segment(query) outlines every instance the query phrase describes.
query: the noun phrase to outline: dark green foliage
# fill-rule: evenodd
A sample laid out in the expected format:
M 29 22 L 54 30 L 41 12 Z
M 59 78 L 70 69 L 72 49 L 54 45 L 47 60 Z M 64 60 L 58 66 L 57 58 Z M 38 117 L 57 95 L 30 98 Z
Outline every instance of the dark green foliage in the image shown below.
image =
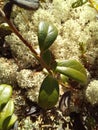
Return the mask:
M 51 24 L 50 24 L 47 22 L 42 21 L 39 25 L 38 35 L 39 47 L 41 51 L 40 54 L 41 57 L 45 63 L 53 72 L 53 73 L 58 72 L 60 75 L 60 77 L 59 77 L 63 83 L 65 82 L 69 82 L 69 78 L 75 80 L 80 83 L 85 84 L 87 83 L 87 78 L 86 71 L 84 67 L 81 63 L 74 59 L 61 61 L 56 62 L 56 66 L 55 69 L 51 68 L 50 66 L 52 59 L 51 51 L 48 49 L 53 43 L 57 36 L 58 32 L 56 28 Z M 59 89 L 58 80 L 53 77 L 53 75 L 48 75 L 44 80 L 41 86 L 39 93 L 38 102 L 41 107 L 45 109 L 50 109 L 50 108 L 54 107 L 58 100 L 59 93 Z
M 38 39 L 39 45 L 41 52 L 42 52 L 46 50 L 52 45 L 56 38 L 58 34 L 57 28 L 53 25 L 47 22 L 43 21 L 39 23 L 38 34 Z
M 57 64 L 56 71 L 60 73 L 73 79 L 81 83 L 86 84 L 87 82 L 87 78 L 86 71 L 82 64 L 77 61 L 78 60 L 70 59 L 72 60 L 67 60 L 63 61 L 59 62 L 61 61 L 57 62 Z
M 41 55 L 45 63 L 49 66 L 51 65 L 52 55 L 51 51 L 47 49 L 42 55 Z
M 54 107 L 58 100 L 59 96 L 59 86 L 58 82 L 55 78 L 50 75 L 48 75 L 44 80 L 41 86 L 39 93 L 38 102 L 41 107 L 45 109 L 49 109 L 53 107 Z

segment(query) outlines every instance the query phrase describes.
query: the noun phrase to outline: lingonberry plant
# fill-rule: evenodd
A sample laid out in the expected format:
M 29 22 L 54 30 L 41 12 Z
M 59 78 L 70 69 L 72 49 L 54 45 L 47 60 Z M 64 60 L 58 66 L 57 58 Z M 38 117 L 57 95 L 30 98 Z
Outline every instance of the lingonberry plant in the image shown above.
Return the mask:
M 38 43 L 40 51 L 40 54 L 37 54 L 37 53 L 31 45 L 26 41 L 15 27 L 11 22 L 6 16 L 4 12 L 1 9 L 1 13 L 3 17 L 4 17 L 6 21 L 14 32 L 23 42 L 32 52 L 35 57 L 40 63 L 43 69 L 44 67 L 47 71 L 48 72 L 46 77 L 41 85 L 40 92 L 39 90 L 38 104 L 44 109 L 49 109 L 53 107 L 54 107 L 58 100 L 59 96 L 59 84 L 63 85 L 64 79 L 65 77 L 65 82 L 69 82 L 70 78 L 71 79 L 75 80 L 81 84 L 86 84 L 87 82 L 87 76 L 86 71 L 82 64 L 76 60 L 75 59 L 60 61 L 56 61 L 52 63 L 52 57 L 51 52 L 49 49 L 50 47 L 54 42 L 58 34 L 58 31 L 56 27 L 52 24 L 45 21 L 41 21 L 39 24 L 38 31 Z M 62 76 L 63 74 L 63 78 L 62 80 Z
M 36 52 L 36 51 L 31 45 L 28 41 L 27 42 L 13 24 L 10 19 L 10 15 L 11 11 L 8 15 L 6 9 L 7 9 L 9 5 L 3 9 L 5 10 L 0 9 L 0 13 L 7 23 L 12 30 L 29 49 L 33 54 L 35 57 L 39 62 L 42 68 L 47 70 L 46 76 L 41 85 L 38 98 L 38 105 L 44 110 L 48 110 L 53 108 L 59 100 L 59 93 L 60 85 L 66 87 L 66 84 L 66 83 L 71 85 L 67 85 L 68 89 L 68 90 L 63 97 L 66 99 L 64 102 L 62 98 L 60 101 L 60 109 L 62 104 L 61 102 L 63 101 L 64 103 L 65 105 L 69 105 L 71 93 L 73 92 L 75 88 L 71 84 L 79 84 L 77 85 L 76 85 L 76 89 L 82 89 L 84 84 L 85 86 L 87 83 L 87 74 L 85 69 L 83 65 L 78 61 L 74 59 L 66 60 L 58 60 L 52 59 L 52 53 L 50 49 L 51 46 L 57 38 L 58 32 L 57 28 L 51 23 L 45 21 L 41 21 L 39 24 L 38 29 L 38 44 L 40 52 L 40 54 Z M 17 3 L 17 0 L 12 0 L 15 2 L 9 4 L 16 4 L 20 6 L 21 7 L 27 8 L 27 4 L 26 6 L 22 3 L 21 2 Z M 12 103 L 10 100 L 9 104 L 10 102 Z M 10 105 L 13 106 L 12 104 Z M 9 117 L 8 115 L 7 117 Z M 2 120 L 1 122 L 3 122 Z M 12 116 L 12 113 L 11 114 Z M 2 126 L 1 127 L 2 129 Z

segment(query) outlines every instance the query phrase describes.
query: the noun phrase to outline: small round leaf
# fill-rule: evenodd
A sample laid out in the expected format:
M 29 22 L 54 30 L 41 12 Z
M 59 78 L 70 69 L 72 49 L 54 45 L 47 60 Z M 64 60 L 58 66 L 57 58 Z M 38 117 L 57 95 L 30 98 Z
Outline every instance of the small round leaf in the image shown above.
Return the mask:
M 41 52 L 45 51 L 47 49 L 52 45 L 56 38 L 58 34 L 57 28 L 53 25 L 47 22 L 42 21 L 39 23 L 38 34 L 38 39 L 39 45 Z
M 38 102 L 41 108 L 42 107 L 44 109 L 49 109 L 55 106 L 58 100 L 59 96 L 59 86 L 58 82 L 55 78 L 50 75 L 48 75 L 44 80 L 41 86 L 38 99 Z
M 58 67 L 60 66 L 56 67 L 56 71 L 62 74 L 64 74 L 64 75 L 69 77 L 75 80 L 80 83 L 85 84 L 87 83 L 87 78 L 84 74 L 79 71 L 78 71 L 75 69 L 68 67 Z

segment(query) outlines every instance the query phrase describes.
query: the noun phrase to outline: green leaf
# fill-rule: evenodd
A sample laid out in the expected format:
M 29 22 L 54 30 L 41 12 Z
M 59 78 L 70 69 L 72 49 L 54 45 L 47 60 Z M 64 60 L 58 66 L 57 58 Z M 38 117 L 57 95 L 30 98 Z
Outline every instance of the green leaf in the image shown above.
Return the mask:
M 49 66 L 50 66 L 52 58 L 52 54 L 50 50 L 46 50 L 42 55 L 42 57 L 45 63 Z
M 80 6 L 81 6 L 87 2 L 89 1 L 87 0 L 78 0 L 72 4 L 72 8 L 76 8 Z
M 10 121 L 11 117 L 12 116 L 8 116 L 3 122 L 2 126 L 2 130 L 8 130 L 8 125 Z
M 41 107 L 45 109 L 49 109 L 53 107 L 54 107 L 58 100 L 59 96 L 59 86 L 58 82 L 55 78 L 50 75 L 48 75 L 44 80 L 41 86 L 38 99 L 38 102 Z
M 69 77 L 81 83 L 82 83 L 86 84 L 87 82 L 87 78 L 84 74 L 77 70 L 69 67 L 63 67 L 57 66 L 56 71 Z
M 68 77 L 73 79 L 81 83 L 85 83 L 83 84 L 87 83 L 87 76 L 86 71 L 83 65 L 78 61 L 74 59 L 69 59 L 71 60 L 58 61 L 57 64 L 56 71 L 66 76 L 68 76 Z
M 13 100 L 9 100 L 8 102 L 0 113 L 0 130 L 3 130 L 3 124 L 4 122 L 7 118 L 10 118 L 13 115 L 13 112 L 14 112 L 14 103 L 13 103 Z M 5 124 L 5 125 L 7 125 Z M 6 127 L 6 126 L 5 127 Z
M 10 116 L 4 120 L 3 127 L 4 130 L 8 130 L 13 126 L 17 119 L 17 117 L 14 113 L 12 116 Z
M 10 98 L 12 94 L 12 87 L 9 85 L 5 84 L 1 84 L 0 87 L 0 107 L 6 103 L 7 103 Z
M 56 38 L 58 34 L 57 28 L 53 25 L 47 22 L 43 21 L 39 23 L 38 34 L 38 39 L 39 45 L 41 52 L 45 51 L 47 49 L 52 45 Z
M 86 70 L 85 69 L 83 65 L 78 61 L 74 59 L 70 59 L 70 60 L 59 61 L 57 62 L 57 66 L 66 67 L 72 68 L 76 70 L 81 72 L 82 73 L 86 76 L 87 76 Z
M 41 57 L 50 69 L 54 71 L 57 65 L 56 60 L 55 62 L 55 58 L 51 51 L 48 49 L 41 54 L 40 55 Z

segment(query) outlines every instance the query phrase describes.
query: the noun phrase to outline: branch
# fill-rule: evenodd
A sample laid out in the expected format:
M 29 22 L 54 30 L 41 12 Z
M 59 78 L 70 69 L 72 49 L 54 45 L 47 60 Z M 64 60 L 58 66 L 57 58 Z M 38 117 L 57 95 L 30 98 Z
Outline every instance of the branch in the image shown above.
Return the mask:
M 28 47 L 33 54 L 34 56 L 40 63 L 43 68 L 46 68 L 49 73 L 52 74 L 50 69 L 47 65 L 40 57 L 37 53 L 33 48 L 29 42 L 23 38 L 23 37 L 16 28 L 10 20 L 8 19 L 7 18 L 3 10 L 1 9 L 0 8 L 0 13 L 1 15 L 8 24 L 13 32 L 17 35 L 20 40 Z

